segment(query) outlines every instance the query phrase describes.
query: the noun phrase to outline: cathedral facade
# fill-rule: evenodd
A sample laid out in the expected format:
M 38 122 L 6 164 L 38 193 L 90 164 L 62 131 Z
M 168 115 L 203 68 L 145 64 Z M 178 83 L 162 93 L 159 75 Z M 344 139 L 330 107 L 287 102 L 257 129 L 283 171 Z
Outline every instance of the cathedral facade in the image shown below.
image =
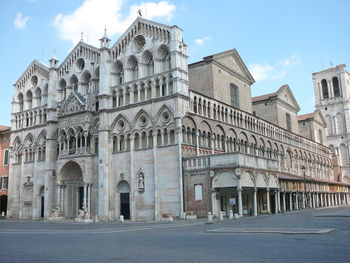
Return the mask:
M 251 99 L 251 86 L 255 81 L 235 49 L 206 57 L 201 61 L 188 65 L 187 47 L 182 38 L 182 30 L 178 27 L 161 24 L 138 17 L 112 47 L 106 33 L 100 40 L 100 49 L 80 41 L 60 65 L 54 55 L 48 67 L 35 59 L 15 84 L 12 111 L 8 205 L 7 216 L 24 219 L 77 218 L 83 214 L 106 221 L 116 220 L 122 215 L 127 219 L 138 221 L 160 220 L 192 214 L 205 215 L 210 211 L 216 215 L 232 210 L 239 215 L 278 212 L 302 208 L 346 204 L 349 200 L 349 184 L 334 180 L 331 149 L 322 144 L 299 135 L 297 114 L 299 108 L 289 87 L 284 86 L 269 96 Z M 258 115 L 272 113 L 267 107 L 276 107 L 277 116 Z M 267 106 L 265 111 L 259 108 Z

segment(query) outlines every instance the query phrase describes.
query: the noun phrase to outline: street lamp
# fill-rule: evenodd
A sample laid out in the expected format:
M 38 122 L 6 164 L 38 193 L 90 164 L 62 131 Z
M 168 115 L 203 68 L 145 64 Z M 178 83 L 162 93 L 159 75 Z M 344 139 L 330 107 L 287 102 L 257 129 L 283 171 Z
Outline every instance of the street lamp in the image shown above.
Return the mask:
M 305 194 L 304 200 L 304 204 L 306 210 L 307 204 L 307 199 L 306 184 L 306 174 L 305 172 L 306 168 L 304 164 L 302 167 L 302 168 L 304 179 L 304 196 Z

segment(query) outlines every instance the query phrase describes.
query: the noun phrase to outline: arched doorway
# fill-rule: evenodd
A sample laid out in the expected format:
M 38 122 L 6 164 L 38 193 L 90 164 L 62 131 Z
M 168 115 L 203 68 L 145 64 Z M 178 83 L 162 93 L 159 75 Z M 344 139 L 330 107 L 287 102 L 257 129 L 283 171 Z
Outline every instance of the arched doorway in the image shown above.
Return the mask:
M 124 215 L 124 219 L 130 219 L 130 189 L 129 185 L 126 181 L 122 181 L 118 184 L 117 189 L 118 194 L 119 192 L 120 208 L 120 215 Z
M 224 171 L 216 176 L 213 180 L 212 186 L 215 191 L 215 196 L 216 197 L 212 196 L 212 208 L 214 215 L 218 216 L 220 211 L 224 211 L 224 215 L 228 215 L 229 211 L 233 209 L 234 213 L 238 213 L 238 191 L 237 193 L 238 180 L 236 176 L 232 173 L 227 171 Z M 231 203 L 231 199 L 235 199 L 235 204 Z
M 0 215 L 2 215 L 2 213 L 6 214 L 7 208 L 7 195 L 1 195 L 0 198 Z
M 62 202 L 61 207 L 65 214 L 66 218 L 73 218 L 77 217 L 78 210 L 83 208 L 84 196 L 84 192 L 83 175 L 82 170 L 79 164 L 73 161 L 68 161 L 62 168 L 59 174 L 59 178 L 60 184 L 64 186 L 63 194 L 62 199 L 57 201 Z

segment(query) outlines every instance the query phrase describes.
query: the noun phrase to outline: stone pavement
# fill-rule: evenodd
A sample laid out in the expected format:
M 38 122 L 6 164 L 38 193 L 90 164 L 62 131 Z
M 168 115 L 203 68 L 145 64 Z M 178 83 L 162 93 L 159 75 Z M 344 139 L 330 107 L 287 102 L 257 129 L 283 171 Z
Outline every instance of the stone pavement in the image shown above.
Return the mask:
M 268 216 L 248 217 L 233 221 L 227 219 L 223 222 L 216 221 L 210 225 L 206 224 L 206 219 L 182 221 L 151 223 L 99 223 L 87 224 L 68 222 L 23 221 L 9 220 L 0 220 L 0 236 L 4 241 L 0 247 L 0 262 L 105 262 L 233 262 L 350 262 L 350 219 L 345 215 L 350 215 L 350 207 L 333 208 L 310 210 Z M 284 231 L 291 229 L 334 229 L 335 231 L 320 235 L 319 234 L 299 233 L 294 235 L 270 233 L 268 231 L 277 229 Z M 236 233 L 216 233 L 212 230 L 219 229 L 236 229 Z M 247 229 L 259 229 L 267 233 L 246 233 Z M 344 215 L 341 217 L 318 217 L 323 215 Z

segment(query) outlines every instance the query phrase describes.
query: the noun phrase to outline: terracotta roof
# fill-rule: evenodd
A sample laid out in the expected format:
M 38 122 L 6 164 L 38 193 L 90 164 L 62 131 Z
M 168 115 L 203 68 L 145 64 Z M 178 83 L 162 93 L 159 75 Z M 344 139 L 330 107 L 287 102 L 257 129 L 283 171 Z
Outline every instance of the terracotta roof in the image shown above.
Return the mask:
M 0 125 L 0 132 L 10 130 L 11 127 L 7 126 L 4 126 Z
M 272 93 L 270 93 L 258 96 L 252 98 L 252 102 L 261 101 L 263 101 L 269 99 L 271 97 L 277 96 L 281 91 L 281 90 L 285 87 L 289 85 L 282 85 L 278 90 Z
M 303 121 L 305 120 L 314 118 L 316 114 L 318 111 L 318 110 L 313 111 L 315 112 L 310 113 L 297 116 L 298 120 L 299 121 Z

